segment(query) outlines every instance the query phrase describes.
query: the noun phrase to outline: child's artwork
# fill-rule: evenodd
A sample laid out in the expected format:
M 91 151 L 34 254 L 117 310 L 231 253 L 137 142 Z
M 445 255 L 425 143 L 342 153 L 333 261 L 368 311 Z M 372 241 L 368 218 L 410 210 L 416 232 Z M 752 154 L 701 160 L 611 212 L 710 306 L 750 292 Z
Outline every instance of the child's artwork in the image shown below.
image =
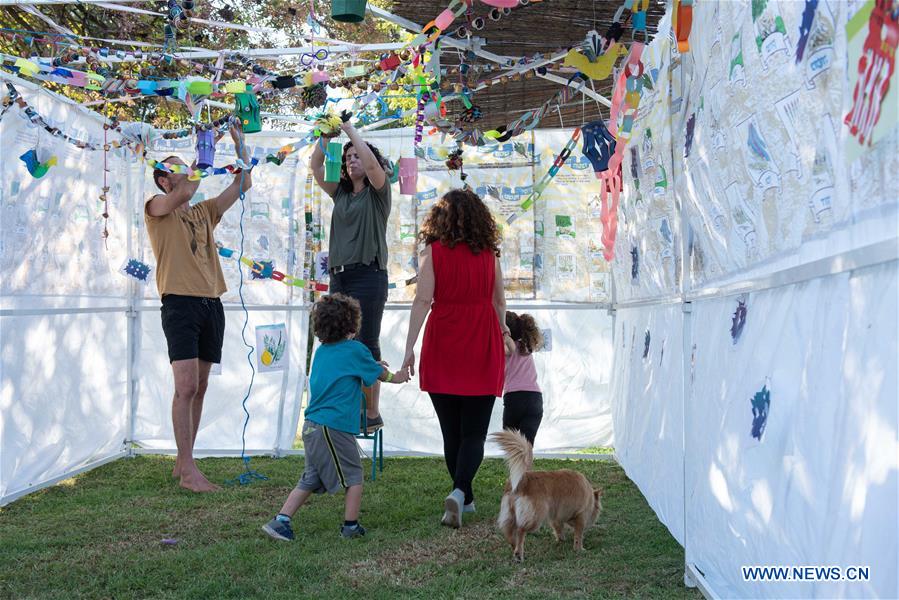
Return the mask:
M 269 325 L 256 327 L 256 347 L 258 359 L 257 369 L 261 372 L 279 371 L 287 369 L 287 344 L 288 340 L 285 323 Z

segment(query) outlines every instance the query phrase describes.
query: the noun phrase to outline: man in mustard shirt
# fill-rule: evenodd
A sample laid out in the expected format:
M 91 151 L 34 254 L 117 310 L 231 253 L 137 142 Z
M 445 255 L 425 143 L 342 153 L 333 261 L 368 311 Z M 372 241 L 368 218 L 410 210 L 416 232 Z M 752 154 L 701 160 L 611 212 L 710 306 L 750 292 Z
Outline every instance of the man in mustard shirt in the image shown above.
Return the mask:
M 218 490 L 199 470 L 193 458 L 193 448 L 198 429 L 211 366 L 221 361 L 225 322 L 221 296 L 227 290 L 219 259 L 213 233 L 222 216 L 251 185 L 251 172 L 247 170 L 237 174 L 232 182 L 219 196 L 190 206 L 189 201 L 199 187 L 200 179 L 191 181 L 186 173 L 173 173 L 158 169 L 152 174 L 160 192 L 145 203 L 144 215 L 148 234 L 157 263 L 157 287 L 162 300 L 161 316 L 174 378 L 172 417 L 177 454 L 173 477 L 179 477 L 181 486 L 197 493 Z M 248 165 L 249 161 L 241 127 L 235 124 L 229 129 L 239 157 Z M 166 165 L 186 165 L 177 155 L 163 160 Z

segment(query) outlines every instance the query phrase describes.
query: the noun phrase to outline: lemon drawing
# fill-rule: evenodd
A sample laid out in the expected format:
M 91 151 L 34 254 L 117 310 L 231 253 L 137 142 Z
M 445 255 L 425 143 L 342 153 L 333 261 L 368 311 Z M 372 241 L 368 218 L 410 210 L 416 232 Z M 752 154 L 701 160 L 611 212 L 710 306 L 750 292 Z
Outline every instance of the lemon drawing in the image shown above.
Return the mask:
M 262 363 L 267 366 L 271 365 L 273 358 L 272 354 L 267 348 L 262 354 L 261 359 Z

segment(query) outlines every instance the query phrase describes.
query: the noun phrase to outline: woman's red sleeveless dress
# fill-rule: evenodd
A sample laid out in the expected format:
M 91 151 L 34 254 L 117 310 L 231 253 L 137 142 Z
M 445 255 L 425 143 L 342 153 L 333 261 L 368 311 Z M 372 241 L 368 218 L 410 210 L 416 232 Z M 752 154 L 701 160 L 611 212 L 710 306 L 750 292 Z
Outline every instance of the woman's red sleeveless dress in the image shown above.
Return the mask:
M 420 387 L 425 392 L 470 396 L 502 396 L 505 363 L 502 334 L 493 302 L 495 282 L 495 255 L 487 249 L 474 255 L 467 245 L 461 243 L 450 249 L 438 241 L 431 244 L 432 258 L 435 280 L 435 289 L 431 311 L 426 324 L 419 368 Z

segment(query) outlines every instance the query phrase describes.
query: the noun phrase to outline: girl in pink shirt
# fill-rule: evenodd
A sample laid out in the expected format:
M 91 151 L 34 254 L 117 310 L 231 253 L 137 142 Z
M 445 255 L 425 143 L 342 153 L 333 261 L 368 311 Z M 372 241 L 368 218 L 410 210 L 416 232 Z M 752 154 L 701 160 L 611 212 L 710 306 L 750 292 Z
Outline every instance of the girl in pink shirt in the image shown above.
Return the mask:
M 528 314 L 519 314 L 506 310 L 506 323 L 510 331 L 503 335 L 510 335 L 516 348 L 511 352 L 507 349 L 505 372 L 503 429 L 519 429 L 532 446 L 543 415 L 543 402 L 541 390 L 537 382 L 537 373 L 532 353 L 542 347 L 543 339 L 541 332 L 532 316 Z

